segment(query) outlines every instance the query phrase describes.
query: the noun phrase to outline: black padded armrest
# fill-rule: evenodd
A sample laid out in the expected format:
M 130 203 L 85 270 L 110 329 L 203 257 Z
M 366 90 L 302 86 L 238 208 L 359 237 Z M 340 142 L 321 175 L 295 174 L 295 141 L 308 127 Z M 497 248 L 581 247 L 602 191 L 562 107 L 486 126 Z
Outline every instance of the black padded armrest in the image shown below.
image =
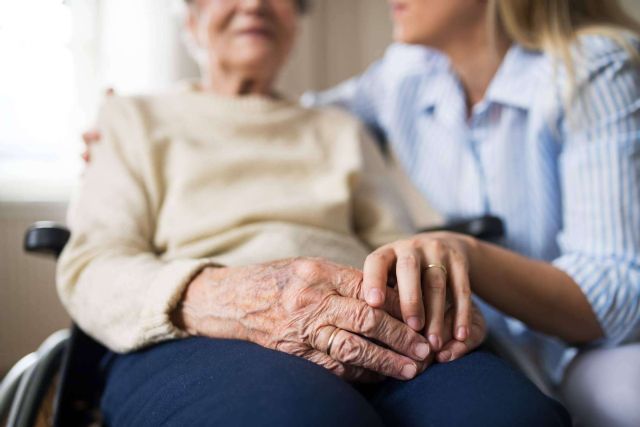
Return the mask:
M 24 248 L 26 252 L 53 255 L 55 258 L 59 256 L 70 237 L 70 231 L 64 226 L 52 222 L 45 221 L 35 223 L 26 231 L 24 241 Z
M 450 231 L 468 235 L 482 240 L 491 241 L 497 240 L 504 236 L 504 227 L 501 219 L 493 216 L 485 216 L 465 221 L 453 222 L 441 227 L 434 227 L 421 230 L 421 232 Z

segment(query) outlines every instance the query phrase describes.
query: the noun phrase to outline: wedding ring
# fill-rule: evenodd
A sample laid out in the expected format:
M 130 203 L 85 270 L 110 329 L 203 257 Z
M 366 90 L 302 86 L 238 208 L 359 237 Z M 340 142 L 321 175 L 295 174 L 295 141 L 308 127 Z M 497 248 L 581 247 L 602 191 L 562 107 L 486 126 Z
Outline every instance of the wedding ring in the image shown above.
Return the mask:
M 442 270 L 445 276 L 447 276 L 447 271 L 446 267 L 442 264 L 430 264 L 424 269 L 425 271 L 433 268 L 437 268 Z
M 329 337 L 328 344 L 326 352 L 329 356 L 331 351 L 331 350 L 335 337 L 340 329 L 341 328 L 336 327 Z

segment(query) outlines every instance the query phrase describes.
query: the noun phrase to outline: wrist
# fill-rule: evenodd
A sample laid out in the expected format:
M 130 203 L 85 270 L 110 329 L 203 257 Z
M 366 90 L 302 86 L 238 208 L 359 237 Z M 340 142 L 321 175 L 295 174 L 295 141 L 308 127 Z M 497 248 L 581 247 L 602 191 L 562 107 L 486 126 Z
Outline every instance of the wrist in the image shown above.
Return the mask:
M 203 301 L 205 277 L 209 276 L 209 270 L 212 267 L 205 267 L 187 284 L 180 299 L 170 314 L 170 320 L 175 327 L 193 336 L 200 335 L 198 325 L 200 318 L 197 301 Z
M 171 316 L 171 320 L 175 326 L 190 335 L 216 338 L 245 340 L 261 344 L 261 338 L 269 334 L 268 324 L 265 328 L 264 313 L 270 310 L 278 299 L 278 287 L 271 276 L 269 266 L 258 265 L 239 267 L 206 267 L 189 283 Z

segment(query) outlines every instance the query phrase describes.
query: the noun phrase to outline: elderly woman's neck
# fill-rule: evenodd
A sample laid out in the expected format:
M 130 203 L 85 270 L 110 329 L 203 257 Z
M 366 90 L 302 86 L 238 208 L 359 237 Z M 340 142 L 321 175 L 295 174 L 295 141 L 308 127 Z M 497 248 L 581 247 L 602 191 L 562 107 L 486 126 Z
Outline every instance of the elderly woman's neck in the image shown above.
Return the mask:
M 254 95 L 273 96 L 274 92 L 272 87 L 274 78 L 262 75 L 234 70 L 225 70 L 218 68 L 211 69 L 202 71 L 201 89 L 206 92 L 214 93 L 219 95 L 232 97 L 239 96 Z

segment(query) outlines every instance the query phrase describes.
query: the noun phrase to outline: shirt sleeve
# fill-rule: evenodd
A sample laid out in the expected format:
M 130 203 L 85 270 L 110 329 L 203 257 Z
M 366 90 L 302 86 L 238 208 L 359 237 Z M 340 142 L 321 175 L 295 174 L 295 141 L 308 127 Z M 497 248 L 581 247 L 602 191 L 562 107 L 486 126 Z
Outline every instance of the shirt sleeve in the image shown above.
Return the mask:
M 86 332 L 114 351 L 127 352 L 161 341 L 185 336 L 169 321 L 169 314 L 177 303 L 190 279 L 211 262 L 205 259 L 162 260 L 153 245 L 153 239 L 159 193 L 157 180 L 149 153 L 143 121 L 133 100 L 113 97 L 103 108 L 100 115 L 101 143 L 91 148 L 94 152 L 91 163 L 87 166 L 80 191 L 69 212 L 72 235 L 58 262 L 57 277 L 57 288 L 62 301 L 76 323 Z
M 362 164 L 360 173 L 355 180 L 353 190 L 353 198 L 354 224 L 356 235 L 372 249 L 400 239 L 406 238 L 415 232 L 415 228 L 410 217 L 409 212 L 401 197 L 379 148 L 365 129 L 361 128 L 360 135 L 360 145 Z
M 575 119 L 570 113 L 565 120 L 565 140 L 559 164 L 562 188 L 563 228 L 559 241 L 562 254 L 553 264 L 572 277 L 587 297 L 605 333 L 605 338 L 598 344 L 615 345 L 640 338 L 640 71 L 625 51 L 618 48 L 615 52 L 595 60 L 586 79 L 579 87 L 579 95 L 573 105 L 576 109 Z
M 343 109 L 354 115 L 366 125 L 371 135 L 375 137 L 374 141 L 378 142 L 381 147 L 385 146 L 387 137 L 381 123 L 376 93 L 376 87 L 379 93 L 382 89 L 378 82 L 382 73 L 383 64 L 381 60 L 371 66 L 363 75 L 351 78 L 328 90 L 321 92 L 306 92 L 301 99 L 302 105 L 308 107 L 321 107 L 330 106 Z

